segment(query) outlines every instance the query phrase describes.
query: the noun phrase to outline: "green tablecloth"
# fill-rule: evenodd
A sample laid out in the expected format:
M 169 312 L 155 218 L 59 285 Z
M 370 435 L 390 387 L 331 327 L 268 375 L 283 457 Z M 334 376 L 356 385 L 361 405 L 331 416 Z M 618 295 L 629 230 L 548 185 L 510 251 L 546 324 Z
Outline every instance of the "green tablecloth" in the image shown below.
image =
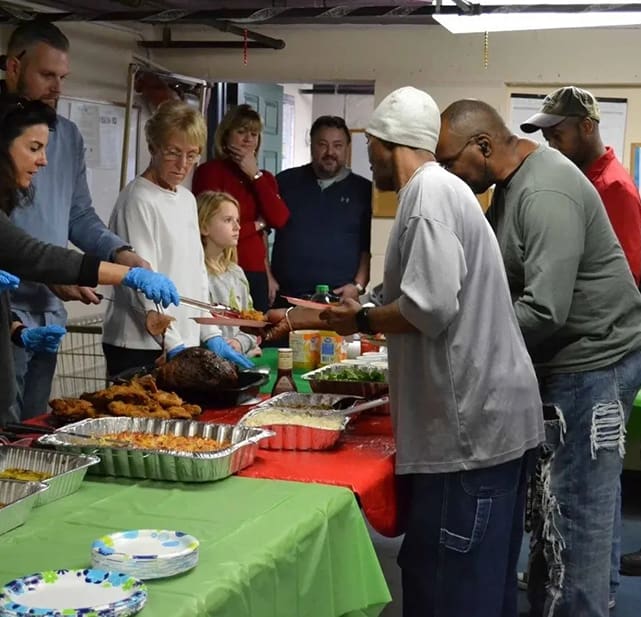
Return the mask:
M 195 569 L 178 577 L 148 582 L 149 598 L 142 615 L 153 617 L 291 617 L 377 616 L 390 599 L 389 592 L 354 496 L 349 490 L 330 486 L 231 477 L 223 481 L 196 485 L 110 479 L 85 481 L 78 493 L 33 511 L 26 524 L 0 537 L 0 580 L 4 583 L 14 578 L 47 569 L 82 568 L 90 566 L 90 547 L 93 540 L 112 531 L 140 528 L 161 528 L 183 530 L 200 539 L 200 562 Z
M 257 366 L 262 367 L 269 367 L 270 371 L 270 379 L 261 389 L 261 393 L 271 393 L 277 374 L 277 348 L 264 348 L 260 357 L 252 359 Z M 299 392 L 311 392 L 308 382 L 300 377 L 303 373 L 308 372 L 307 370 L 301 370 L 293 369 L 294 380 L 297 386 Z

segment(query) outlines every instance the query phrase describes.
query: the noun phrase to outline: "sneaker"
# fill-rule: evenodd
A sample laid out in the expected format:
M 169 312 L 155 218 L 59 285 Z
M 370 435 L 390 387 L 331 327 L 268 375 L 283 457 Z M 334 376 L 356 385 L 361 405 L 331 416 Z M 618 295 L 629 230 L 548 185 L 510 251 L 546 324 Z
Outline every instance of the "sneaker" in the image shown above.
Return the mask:
M 629 576 L 641 576 L 641 549 L 639 551 L 622 555 L 620 565 L 620 573 Z
M 616 601 L 615 597 L 610 597 L 608 604 L 608 609 L 610 610 L 614 609 L 616 605 Z
M 528 587 L 528 572 L 526 571 L 524 572 L 517 572 L 517 581 L 518 589 L 522 590 L 527 591 Z

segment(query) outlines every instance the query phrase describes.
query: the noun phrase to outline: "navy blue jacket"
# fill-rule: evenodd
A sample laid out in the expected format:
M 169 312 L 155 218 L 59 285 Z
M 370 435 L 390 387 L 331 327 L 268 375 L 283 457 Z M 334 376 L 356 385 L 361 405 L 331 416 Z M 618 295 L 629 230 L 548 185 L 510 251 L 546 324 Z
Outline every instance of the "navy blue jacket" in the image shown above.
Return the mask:
M 282 171 L 277 177 L 280 193 L 291 213 L 286 225 L 276 231 L 271 264 L 273 273 L 280 286 L 281 295 L 299 296 L 313 293 L 317 284 L 328 284 L 330 289 L 353 282 L 363 252 L 370 252 L 371 230 L 371 181 L 353 173 L 322 191 L 311 164 Z

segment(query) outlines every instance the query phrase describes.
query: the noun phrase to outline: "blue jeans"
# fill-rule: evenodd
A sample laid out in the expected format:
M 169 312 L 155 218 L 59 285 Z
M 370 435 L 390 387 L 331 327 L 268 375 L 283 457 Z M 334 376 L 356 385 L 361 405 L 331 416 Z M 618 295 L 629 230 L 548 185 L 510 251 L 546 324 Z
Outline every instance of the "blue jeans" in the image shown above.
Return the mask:
M 521 458 L 488 468 L 444 474 L 415 474 L 409 477 L 410 497 L 406 534 L 399 553 L 398 562 L 402 571 L 403 617 L 517 617 L 517 590 L 516 567 L 522 540 L 524 507 L 528 478 L 535 456 L 530 452 Z
M 553 375 L 539 379 L 543 404 L 554 411 L 555 418 L 546 418 L 546 441 L 537 474 L 537 494 L 530 556 L 529 595 L 532 617 L 606 617 L 608 612 L 611 554 L 617 503 L 617 494 L 624 452 L 625 424 L 635 396 L 641 385 L 641 351 L 635 351 L 609 367 L 588 372 Z
M 57 353 L 33 352 L 14 346 L 13 351 L 17 390 L 17 398 L 15 402 L 10 408 L 11 421 L 20 422 L 47 412 L 49 408 L 48 403 L 57 360 Z M 28 327 L 35 327 L 55 324 L 65 326 L 67 315 L 66 310 L 36 314 L 13 309 L 24 325 Z

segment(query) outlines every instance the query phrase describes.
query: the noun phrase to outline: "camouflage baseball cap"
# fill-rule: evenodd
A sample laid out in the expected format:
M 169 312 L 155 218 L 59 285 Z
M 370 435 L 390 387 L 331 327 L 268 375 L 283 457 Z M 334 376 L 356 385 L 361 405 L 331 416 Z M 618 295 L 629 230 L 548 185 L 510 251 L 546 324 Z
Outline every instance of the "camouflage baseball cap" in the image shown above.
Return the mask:
M 533 133 L 540 129 L 553 127 L 568 117 L 588 117 L 596 121 L 600 121 L 600 109 L 596 98 L 588 91 L 572 86 L 567 86 L 556 90 L 544 98 L 541 110 L 532 116 L 520 126 L 521 130 L 526 133 Z

